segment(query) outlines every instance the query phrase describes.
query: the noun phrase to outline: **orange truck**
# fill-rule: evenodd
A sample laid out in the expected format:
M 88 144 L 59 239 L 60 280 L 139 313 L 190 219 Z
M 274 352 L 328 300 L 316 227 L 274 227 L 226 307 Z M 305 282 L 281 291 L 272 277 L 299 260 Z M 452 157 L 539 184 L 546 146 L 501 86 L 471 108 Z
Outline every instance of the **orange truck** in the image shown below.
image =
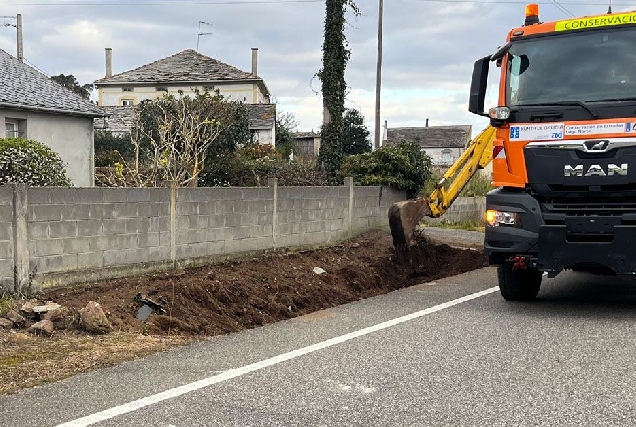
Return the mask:
M 475 62 L 469 98 L 469 112 L 489 118 L 494 131 L 492 142 L 492 182 L 495 189 L 488 193 L 484 247 L 491 264 L 498 265 L 498 280 L 502 296 L 508 300 L 532 300 L 537 294 L 545 272 L 550 278 L 567 269 L 631 277 L 636 274 L 636 12 L 604 14 L 544 23 L 540 22 L 538 5 L 526 5 L 525 24 L 510 31 L 505 44 L 498 51 Z M 497 107 L 484 111 L 489 69 L 496 67 L 500 76 Z

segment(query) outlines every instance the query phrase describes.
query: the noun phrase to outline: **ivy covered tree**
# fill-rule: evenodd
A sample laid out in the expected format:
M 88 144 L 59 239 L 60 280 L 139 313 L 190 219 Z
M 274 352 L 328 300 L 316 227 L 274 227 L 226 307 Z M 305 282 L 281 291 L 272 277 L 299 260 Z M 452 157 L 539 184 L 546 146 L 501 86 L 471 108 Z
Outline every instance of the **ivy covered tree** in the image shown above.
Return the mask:
M 323 107 L 325 117 L 321 131 L 321 146 L 319 156 L 319 161 L 324 167 L 327 172 L 334 174 L 338 171 L 344 154 L 342 136 L 345 93 L 346 89 L 345 73 L 346 65 L 350 57 L 350 53 L 344 32 L 346 20 L 344 15 L 348 7 L 357 15 L 361 13 L 353 0 L 326 0 L 326 8 L 323 50 L 323 68 L 317 73 L 322 85 Z
M 62 186 L 67 187 L 72 185 L 71 180 L 67 177 L 64 163 L 58 154 L 40 142 L 18 138 L 0 139 L 0 185 L 11 183 L 21 183 L 31 186 Z
M 394 145 L 386 145 L 374 151 L 357 155 L 348 156 L 342 161 L 341 176 L 352 176 L 356 185 L 388 185 L 400 190 L 405 190 L 408 198 L 416 197 L 431 174 L 431 159 L 426 153 L 422 151 L 419 143 L 403 141 Z
M 367 128 L 364 122 L 364 117 L 357 109 L 346 109 L 343 119 L 343 152 L 347 155 L 352 155 L 361 154 L 372 150 L 370 138 L 370 132 Z

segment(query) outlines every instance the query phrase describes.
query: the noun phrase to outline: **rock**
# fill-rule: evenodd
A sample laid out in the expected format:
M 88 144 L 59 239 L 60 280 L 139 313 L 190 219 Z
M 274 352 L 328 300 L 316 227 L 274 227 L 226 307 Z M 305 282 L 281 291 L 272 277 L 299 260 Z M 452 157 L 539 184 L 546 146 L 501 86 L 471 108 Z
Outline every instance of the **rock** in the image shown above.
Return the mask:
M 23 304 L 20 310 L 24 313 L 28 314 L 32 314 L 34 312 L 34 308 L 39 305 L 39 301 L 35 300 L 29 300 Z
M 8 319 L 4 318 L 0 318 L 0 329 L 12 329 L 14 325 L 14 322 Z
M 25 320 L 26 319 L 17 312 L 17 311 L 13 310 L 9 310 L 6 315 L 5 317 L 11 321 L 17 326 L 24 324 Z
M 37 335 L 39 334 L 48 335 L 48 336 L 52 335 L 54 331 L 54 327 L 53 323 L 49 320 L 41 320 L 31 326 L 28 330 L 30 332 Z
M 61 308 L 61 305 L 56 303 L 48 302 L 44 305 L 41 305 L 33 307 L 32 311 L 35 313 L 39 313 L 40 314 L 44 313 Z
M 92 301 L 90 301 L 85 308 L 80 310 L 80 321 L 83 328 L 89 333 L 102 334 L 112 331 L 112 327 L 99 303 Z
M 314 267 L 313 272 L 318 275 L 325 274 L 326 272 L 325 270 L 319 267 Z
M 48 320 L 54 323 L 54 329 L 65 329 L 69 327 L 73 322 L 73 318 L 69 316 L 70 313 L 68 308 L 64 307 L 59 308 L 54 310 L 48 311 L 40 316 L 42 320 Z

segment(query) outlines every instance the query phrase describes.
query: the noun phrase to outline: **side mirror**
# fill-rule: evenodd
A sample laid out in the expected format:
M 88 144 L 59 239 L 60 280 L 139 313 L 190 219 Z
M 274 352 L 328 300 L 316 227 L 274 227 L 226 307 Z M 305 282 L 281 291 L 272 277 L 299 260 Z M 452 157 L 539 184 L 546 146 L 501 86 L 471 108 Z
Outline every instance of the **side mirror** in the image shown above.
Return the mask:
M 474 67 L 471 84 L 469 102 L 469 112 L 482 116 L 489 117 L 487 113 L 484 112 L 484 107 L 486 92 L 489 67 L 489 63 L 491 60 L 491 56 L 487 56 L 480 59 L 475 62 Z

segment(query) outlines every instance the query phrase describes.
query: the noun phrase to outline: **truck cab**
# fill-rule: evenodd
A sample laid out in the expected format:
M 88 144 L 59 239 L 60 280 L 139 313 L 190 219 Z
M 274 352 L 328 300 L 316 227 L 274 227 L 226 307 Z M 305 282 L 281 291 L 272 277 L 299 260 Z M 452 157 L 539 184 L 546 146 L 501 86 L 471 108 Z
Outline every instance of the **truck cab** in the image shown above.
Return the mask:
M 540 22 L 538 4 L 527 5 L 524 25 L 510 30 L 505 44 L 494 53 L 475 62 L 468 111 L 488 118 L 496 131 L 493 147 L 492 191 L 488 193 L 484 247 L 491 264 L 498 266 L 499 285 L 504 298 L 510 300 L 532 300 L 537 295 L 544 273 L 551 277 L 566 269 L 581 270 L 630 277 L 636 276 L 636 53 L 636 12 L 598 15 L 545 23 Z M 500 74 L 497 106 L 483 111 L 488 75 L 491 68 Z

